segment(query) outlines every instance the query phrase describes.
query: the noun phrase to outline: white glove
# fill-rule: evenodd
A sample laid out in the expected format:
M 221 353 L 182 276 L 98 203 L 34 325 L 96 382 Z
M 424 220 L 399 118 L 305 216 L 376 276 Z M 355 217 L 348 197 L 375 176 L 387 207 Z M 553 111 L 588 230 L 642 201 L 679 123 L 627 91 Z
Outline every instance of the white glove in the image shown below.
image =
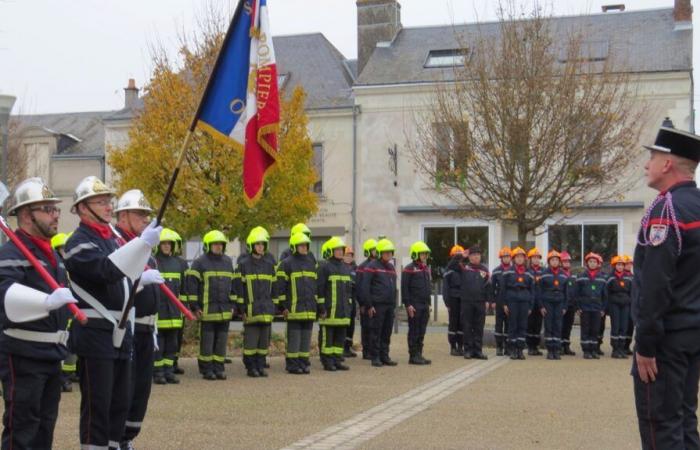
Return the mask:
M 73 298 L 73 294 L 71 293 L 70 289 L 66 288 L 58 288 L 48 295 L 45 300 L 45 304 L 47 311 L 55 310 L 67 304 L 73 304 L 77 303 L 77 300 Z
M 160 240 L 160 235 L 163 227 L 159 225 L 157 227 L 155 218 L 141 233 L 140 238 L 150 245 L 152 248 L 158 245 Z
M 155 284 L 163 284 L 165 281 L 161 274 L 158 270 L 154 269 L 148 269 L 143 272 L 140 279 L 141 279 L 140 284 L 144 286 Z

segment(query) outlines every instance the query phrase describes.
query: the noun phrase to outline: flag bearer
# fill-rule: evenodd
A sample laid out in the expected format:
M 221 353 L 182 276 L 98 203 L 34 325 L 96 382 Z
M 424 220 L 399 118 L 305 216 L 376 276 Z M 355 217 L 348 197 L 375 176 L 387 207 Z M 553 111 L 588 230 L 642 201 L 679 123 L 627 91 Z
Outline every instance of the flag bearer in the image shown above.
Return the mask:
M 581 319 L 581 346 L 585 359 L 600 359 L 596 350 L 601 317 L 604 317 L 607 297 L 606 288 L 607 279 L 600 269 L 603 261 L 601 256 L 592 252 L 586 255 L 584 259 L 587 270 L 576 278 L 575 296 Z
M 450 250 L 449 255 L 450 259 L 443 275 L 443 301 L 448 311 L 448 331 L 447 335 L 450 348 L 450 354 L 453 356 L 463 356 L 463 335 L 461 327 L 461 314 L 460 303 L 462 276 L 465 269 L 464 262 L 465 252 L 463 247 L 459 245 L 454 245 Z
M 504 304 L 504 310 L 508 317 L 509 329 L 508 342 L 510 346 L 510 358 L 523 360 L 525 357 L 523 351 L 526 345 L 526 339 L 527 319 L 534 305 L 535 299 L 535 283 L 534 276 L 527 269 L 525 264 L 526 254 L 522 248 L 517 247 L 512 250 L 511 255 L 514 264 L 511 269 L 503 272 L 499 294 L 501 298 L 500 303 Z
M 417 241 L 410 246 L 410 257 L 412 261 L 403 269 L 401 283 L 401 300 L 406 309 L 408 317 L 408 336 L 409 364 L 422 365 L 427 365 L 432 363 L 423 356 L 424 339 L 430 314 L 431 277 L 430 268 L 427 264 L 431 249 L 422 241 Z
M 547 255 L 547 263 L 548 267 L 543 272 L 537 285 L 537 303 L 541 313 L 544 318 L 545 332 L 545 343 L 547 350 L 547 360 L 557 360 L 561 359 L 560 355 L 562 342 L 561 338 L 563 314 L 564 316 L 567 306 L 567 288 L 569 277 L 561 267 L 561 255 L 556 250 L 552 250 Z
M 494 335 L 497 347 L 496 352 L 497 356 L 509 355 L 505 350 L 505 345 L 508 333 L 508 317 L 504 311 L 503 304 L 498 303 L 500 298 L 499 293 L 503 273 L 511 269 L 511 249 L 508 247 L 503 247 L 499 252 L 499 258 L 502 262 L 492 272 L 492 284 L 493 292 L 492 297 L 495 302 L 492 307 L 495 311 L 495 324 Z
M 610 335 L 612 351 L 612 358 L 621 359 L 627 358 L 625 351 L 625 341 L 627 337 L 627 328 L 630 314 L 631 298 L 632 275 L 625 272 L 624 256 L 619 255 L 612 258 L 611 263 L 613 270 L 607 281 L 608 310 L 611 320 L 611 326 Z
M 211 230 L 203 236 L 203 254 L 193 261 L 191 268 L 187 271 L 186 280 L 186 287 L 189 298 L 190 305 L 200 322 L 200 353 L 198 357 L 199 370 L 205 380 L 226 380 L 224 365 L 226 355 L 229 326 L 235 304 L 235 296 L 233 288 L 233 281 L 234 271 L 232 259 L 224 254 L 228 239 L 220 230 Z

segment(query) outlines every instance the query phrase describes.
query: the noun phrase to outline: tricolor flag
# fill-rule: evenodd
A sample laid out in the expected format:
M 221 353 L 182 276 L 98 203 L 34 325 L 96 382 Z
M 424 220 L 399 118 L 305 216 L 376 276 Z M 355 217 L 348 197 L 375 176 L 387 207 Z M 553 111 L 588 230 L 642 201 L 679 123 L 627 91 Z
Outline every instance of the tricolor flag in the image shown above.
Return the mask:
M 263 192 L 264 178 L 276 160 L 278 148 L 277 138 L 280 116 L 276 65 L 267 7 L 267 0 L 240 0 L 239 4 L 223 43 L 196 116 L 197 127 L 208 132 L 219 139 L 232 144 L 243 151 L 243 184 L 245 201 L 250 206 L 258 200 Z

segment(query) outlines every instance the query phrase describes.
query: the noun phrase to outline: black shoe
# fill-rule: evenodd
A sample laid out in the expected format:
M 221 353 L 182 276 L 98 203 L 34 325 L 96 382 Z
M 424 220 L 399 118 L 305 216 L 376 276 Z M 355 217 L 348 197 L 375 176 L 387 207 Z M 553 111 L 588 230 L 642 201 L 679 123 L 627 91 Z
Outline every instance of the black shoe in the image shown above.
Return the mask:
M 536 347 L 534 348 L 529 348 L 528 351 L 528 356 L 540 356 L 544 354 Z
M 215 375 L 216 379 L 221 380 L 226 380 L 227 378 L 226 374 L 223 372 L 216 372 Z
M 343 356 L 347 358 L 355 358 L 357 357 L 357 353 L 350 347 L 344 349 Z
M 387 357 L 388 358 L 382 359 L 381 360 L 382 364 L 386 366 L 397 366 L 398 364 L 398 363 L 394 361 Z
M 486 360 L 489 358 L 482 352 L 477 352 L 472 355 L 473 358 L 476 359 L 482 360 Z
M 71 393 L 73 390 L 72 382 L 69 380 L 67 380 L 62 383 L 61 391 L 64 393 Z
M 496 352 L 496 356 L 504 356 L 504 351 L 503 346 L 498 346 Z
M 325 364 L 324 363 L 323 368 L 326 371 L 337 371 L 336 367 L 335 365 Z
M 294 367 L 287 371 L 291 374 L 298 375 L 303 375 L 304 373 L 304 369 L 300 367 Z
M 232 363 L 232 359 L 230 358 L 225 358 L 224 360 L 224 364 L 230 364 Z
M 180 382 L 181 381 L 177 378 L 176 378 L 174 374 L 166 374 L 165 377 L 166 382 L 169 384 L 179 384 Z
M 246 373 L 247 376 L 252 378 L 256 378 L 261 376 L 257 369 L 248 369 Z
M 207 372 L 203 374 L 203 379 L 208 380 L 215 380 L 217 379 L 216 375 L 212 372 Z
M 450 355 L 453 356 L 463 356 L 463 354 L 461 350 L 455 347 L 453 347 L 450 351 Z
M 363 354 L 362 357 L 363 360 L 367 360 L 371 361 L 372 359 L 372 357 L 371 356 L 367 354 Z
M 584 352 L 583 357 L 585 359 L 593 359 L 593 358 L 592 354 L 588 352 Z
M 414 365 L 422 365 L 422 363 L 416 354 L 409 357 L 409 364 Z
M 345 371 L 350 370 L 350 367 L 340 362 L 336 362 L 335 367 L 338 371 Z
M 600 359 L 600 355 L 594 350 L 595 351 L 591 352 L 591 357 L 592 355 L 593 359 Z
M 509 356 L 511 360 L 515 360 L 519 359 L 517 351 L 512 351 L 511 353 L 510 351 L 510 356 Z
M 165 377 L 161 375 L 156 375 L 158 376 L 154 376 L 153 381 L 154 384 L 161 385 L 166 385 L 167 383 L 167 381 Z
M 173 369 L 173 373 L 177 375 L 184 375 L 185 373 L 184 369 L 178 366 L 174 366 Z
M 384 365 L 380 359 L 373 359 L 371 365 L 374 367 L 381 367 Z
M 268 377 L 268 375 L 267 371 L 263 368 L 259 368 L 258 371 L 260 377 Z
M 568 356 L 576 356 L 576 352 L 571 350 L 569 346 L 568 345 L 563 348 L 562 354 Z
M 430 360 L 423 357 L 422 350 L 421 351 L 418 356 L 423 366 L 424 365 L 429 365 L 433 362 Z
M 557 360 L 561 360 L 561 357 L 559 349 L 558 351 L 557 349 L 554 353 L 554 359 Z
M 600 356 L 604 356 L 605 354 L 601 349 L 599 345 L 594 351 L 593 353 L 596 355 Z
M 555 359 L 554 354 L 552 351 L 548 351 L 547 354 L 546 359 L 549 360 L 553 360 Z
M 630 349 L 629 347 L 628 347 L 624 349 L 624 352 L 626 356 L 632 356 L 633 354 L 633 353 Z
M 518 352 L 518 359 L 521 360 L 525 360 L 526 358 L 524 354 L 523 349 L 519 349 Z

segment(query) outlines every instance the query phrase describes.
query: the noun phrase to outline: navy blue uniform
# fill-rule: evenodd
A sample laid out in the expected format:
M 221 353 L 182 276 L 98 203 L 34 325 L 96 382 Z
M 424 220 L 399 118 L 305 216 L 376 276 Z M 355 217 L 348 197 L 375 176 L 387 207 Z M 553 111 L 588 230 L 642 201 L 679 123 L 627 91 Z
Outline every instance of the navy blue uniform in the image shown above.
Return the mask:
M 499 292 L 501 285 L 503 272 L 512 269 L 512 264 L 507 265 L 501 264 L 492 271 L 491 280 L 491 284 L 493 292 L 492 296 L 496 303 L 495 314 L 495 324 L 494 335 L 497 347 L 497 352 L 499 353 L 503 352 L 508 333 L 508 317 L 505 313 L 504 306 L 501 302 Z
M 601 320 L 606 307 L 606 298 L 607 300 L 606 288 L 607 280 L 605 274 L 598 270 L 593 271 L 587 270 L 576 278 L 575 290 L 575 294 L 577 305 L 581 313 L 581 346 L 584 354 L 591 354 L 597 357 L 595 353 L 598 343 L 598 336 Z
M 5 293 L 15 282 L 48 294 L 52 291 L 12 242 L 8 242 L 0 248 L 0 341 L 0 377 L 4 394 L 3 398 L 5 406 L 3 418 L 2 448 L 28 449 L 51 448 L 61 393 L 61 361 L 69 354 L 64 343 L 46 343 L 11 337 L 6 333 L 19 330 L 59 335 L 67 327 L 68 311 L 66 306 L 50 312 L 45 318 L 21 323 L 14 323 L 7 316 L 5 309 Z M 60 285 L 67 282 L 65 270 L 56 253 L 52 250 L 53 260 L 36 247 L 23 232 L 18 231 L 17 235 Z
M 129 407 L 133 342 L 130 322 L 126 327 L 126 333 L 120 348 L 114 348 L 112 337 L 115 324 L 120 318 L 131 288 L 131 282 L 107 257 L 119 248 L 116 236 L 105 234 L 103 238 L 97 227 L 82 222 L 65 244 L 65 264 L 71 278 L 71 287 L 79 306 L 89 317 L 85 326 L 76 321 L 72 322 L 70 341 L 71 349 L 77 354 L 81 393 L 80 437 L 81 445 L 118 447 L 123 434 Z M 87 302 L 98 302 L 110 313 L 113 320 L 106 319 Z
M 390 361 L 389 352 L 397 298 L 397 274 L 392 262 L 384 262 L 380 260 L 373 260 L 363 271 L 360 288 L 363 305 L 366 309 L 375 308 L 375 315 L 369 319 L 371 357 L 374 362 L 382 361 L 382 363 Z
M 528 317 L 526 340 L 529 354 L 534 355 L 540 355 L 539 347 L 541 343 L 541 336 L 543 321 L 543 317 L 538 307 L 533 309 Z M 528 271 L 533 277 L 536 284 L 543 273 L 543 268 L 540 266 L 531 266 Z
M 461 318 L 460 299 L 460 294 L 462 279 L 462 274 L 464 270 L 463 259 L 461 255 L 457 255 L 450 260 L 443 276 L 443 301 L 448 311 L 448 341 L 453 355 L 462 355 L 463 335 L 460 323 Z
M 569 277 L 561 268 L 547 268 L 541 275 L 537 284 L 537 309 L 543 308 L 547 311 L 544 317 L 545 337 L 545 344 L 548 351 L 556 357 L 561 349 L 561 340 L 563 313 L 567 306 L 567 288 Z
M 430 269 L 427 265 L 414 261 L 405 266 L 402 272 L 401 289 L 401 298 L 402 302 L 405 307 L 412 306 L 415 310 L 414 316 L 408 318 L 408 335 L 407 335 L 409 354 L 411 358 L 419 357 L 423 353 L 424 340 L 430 313 L 431 277 Z
M 562 353 L 565 355 L 575 356 L 575 352 L 571 350 L 571 334 L 577 310 L 578 310 L 576 303 L 575 292 L 576 276 L 569 271 L 562 269 L 567 276 L 567 283 L 566 298 L 567 296 L 566 312 L 563 317 L 562 326 Z
M 535 300 L 535 281 L 534 276 L 523 267 L 514 266 L 509 270 L 503 272 L 502 279 L 502 283 L 499 291 L 500 303 L 507 305 L 509 312 L 509 319 L 508 342 L 512 349 L 517 349 L 520 353 L 525 347 L 526 343 L 525 339 L 528 319 L 528 315 L 534 306 Z
M 465 358 L 470 357 L 484 357 L 482 351 L 486 306 L 491 300 L 492 291 L 488 269 L 482 264 L 477 265 L 467 264 L 463 272 L 460 293 L 460 308 L 461 312 L 460 325 L 463 335 L 463 350 Z
M 651 242 L 648 246 L 638 245 L 635 250 L 632 308 L 636 330 L 635 334 L 636 352 L 644 357 L 655 357 L 658 370 L 656 381 L 646 384 L 641 381 L 634 364 L 633 370 L 636 404 L 643 449 L 700 448 L 700 439 L 696 414 L 700 373 L 700 277 L 697 272 L 700 267 L 700 192 L 692 180 L 676 185 L 669 190 L 677 223 L 662 216 L 662 203 L 652 210 L 648 226 L 640 230 L 640 239 L 648 238 Z
M 625 348 L 625 342 L 627 335 L 627 330 L 630 314 L 632 281 L 632 276 L 623 271 L 621 272 L 614 271 L 609 277 L 607 283 L 608 307 L 608 311 L 611 321 L 610 339 L 614 354 L 619 353 Z

